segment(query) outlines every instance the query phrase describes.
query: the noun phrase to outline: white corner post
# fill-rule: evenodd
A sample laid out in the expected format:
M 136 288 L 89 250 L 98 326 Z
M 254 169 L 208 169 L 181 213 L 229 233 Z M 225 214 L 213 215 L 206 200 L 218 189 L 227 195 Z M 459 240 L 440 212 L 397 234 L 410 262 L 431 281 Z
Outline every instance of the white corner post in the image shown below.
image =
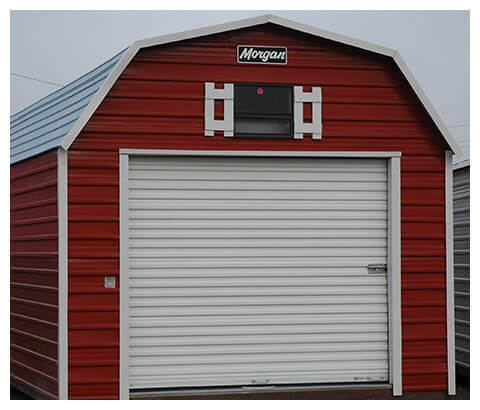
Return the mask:
M 312 133 L 312 139 L 322 139 L 322 92 L 321 87 L 313 87 L 311 92 L 303 92 L 303 86 L 294 86 L 294 139 L 303 139 L 305 133 Z M 312 123 L 304 123 L 304 103 L 312 103 Z
M 453 237 L 454 235 L 453 228 L 453 156 L 452 151 L 445 151 L 445 213 L 446 253 L 446 306 L 447 324 L 447 356 L 448 378 L 448 395 L 456 395 L 456 375 L 455 352 L 455 338 L 454 291 L 454 248 Z
M 234 133 L 234 105 L 233 101 L 234 93 L 234 88 L 232 83 L 225 83 L 223 89 L 215 89 L 213 82 L 205 82 L 205 136 L 213 136 L 215 131 L 223 131 L 225 137 L 233 137 Z M 215 100 L 223 100 L 224 104 L 224 120 L 215 120 L 215 110 L 214 106 Z
M 58 221 L 58 358 L 57 362 L 58 370 L 58 397 L 61 401 L 68 399 L 68 152 L 60 147 L 57 151 L 57 199 Z
M 120 186 L 119 193 L 119 208 L 120 240 L 120 301 L 119 305 L 120 311 L 120 350 L 119 395 L 120 400 L 129 400 L 129 289 L 129 281 L 128 250 L 129 220 L 128 189 L 129 159 L 128 154 L 119 154 L 119 172 L 120 176 L 119 181 Z
M 388 169 L 388 282 L 389 304 L 388 308 L 389 314 L 389 374 L 390 382 L 393 387 L 393 395 L 398 396 L 402 395 L 402 352 L 401 311 L 401 182 L 400 161 L 400 157 L 393 157 L 389 160 Z

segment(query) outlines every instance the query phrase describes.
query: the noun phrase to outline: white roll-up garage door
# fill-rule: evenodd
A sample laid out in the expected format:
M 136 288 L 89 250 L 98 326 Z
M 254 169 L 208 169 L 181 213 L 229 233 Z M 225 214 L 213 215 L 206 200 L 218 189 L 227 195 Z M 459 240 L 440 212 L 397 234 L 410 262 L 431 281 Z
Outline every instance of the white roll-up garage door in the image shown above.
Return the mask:
M 129 163 L 129 382 L 131 389 L 202 386 L 383 381 L 388 380 L 387 276 L 368 274 L 367 265 L 387 263 L 387 169 L 385 160 L 332 158 L 131 157 Z

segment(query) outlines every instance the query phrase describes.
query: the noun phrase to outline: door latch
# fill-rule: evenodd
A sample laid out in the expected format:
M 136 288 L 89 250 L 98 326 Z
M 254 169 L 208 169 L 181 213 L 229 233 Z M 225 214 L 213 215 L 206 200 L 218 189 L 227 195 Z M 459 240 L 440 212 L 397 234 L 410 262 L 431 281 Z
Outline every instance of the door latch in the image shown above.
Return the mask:
M 370 274 L 374 274 L 383 275 L 387 274 L 387 264 L 369 264 L 367 268 L 368 268 L 368 273 Z

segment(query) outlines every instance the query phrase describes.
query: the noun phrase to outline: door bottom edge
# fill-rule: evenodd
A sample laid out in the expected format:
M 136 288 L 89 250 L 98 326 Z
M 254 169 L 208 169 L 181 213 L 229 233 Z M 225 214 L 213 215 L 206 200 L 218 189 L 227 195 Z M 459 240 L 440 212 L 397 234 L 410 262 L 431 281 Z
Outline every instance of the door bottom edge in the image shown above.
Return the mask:
M 343 383 L 301 384 L 283 384 L 259 386 L 233 386 L 186 388 L 144 389 L 130 390 L 130 399 L 164 398 L 175 397 L 198 396 L 233 395 L 244 394 L 269 393 L 307 392 L 322 391 L 359 390 L 392 390 L 392 385 L 388 383 L 368 382 L 361 383 Z

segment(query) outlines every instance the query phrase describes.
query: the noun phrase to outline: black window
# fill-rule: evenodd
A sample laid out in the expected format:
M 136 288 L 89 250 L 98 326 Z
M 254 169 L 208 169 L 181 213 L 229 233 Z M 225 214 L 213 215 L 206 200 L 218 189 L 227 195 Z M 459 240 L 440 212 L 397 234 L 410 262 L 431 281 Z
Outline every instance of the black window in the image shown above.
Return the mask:
M 275 85 L 251 84 L 236 84 L 234 90 L 234 133 L 236 137 L 263 138 L 261 137 L 278 138 L 288 138 L 292 136 L 293 132 L 293 89 L 291 86 Z

